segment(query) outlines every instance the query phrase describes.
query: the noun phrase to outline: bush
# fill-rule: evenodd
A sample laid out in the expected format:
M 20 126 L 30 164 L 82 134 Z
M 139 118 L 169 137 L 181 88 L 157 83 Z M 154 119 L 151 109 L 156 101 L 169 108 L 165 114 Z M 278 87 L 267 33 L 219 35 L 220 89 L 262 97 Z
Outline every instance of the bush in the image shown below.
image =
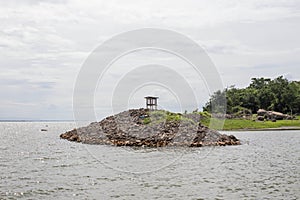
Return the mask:
M 143 124 L 147 124 L 151 123 L 151 119 L 148 117 L 143 119 Z
M 232 108 L 232 112 L 237 115 L 241 115 L 246 114 L 247 115 L 252 114 L 251 110 L 240 106 L 236 106 Z
M 211 114 L 207 111 L 202 111 L 204 112 L 199 112 L 200 116 L 204 118 L 211 118 Z

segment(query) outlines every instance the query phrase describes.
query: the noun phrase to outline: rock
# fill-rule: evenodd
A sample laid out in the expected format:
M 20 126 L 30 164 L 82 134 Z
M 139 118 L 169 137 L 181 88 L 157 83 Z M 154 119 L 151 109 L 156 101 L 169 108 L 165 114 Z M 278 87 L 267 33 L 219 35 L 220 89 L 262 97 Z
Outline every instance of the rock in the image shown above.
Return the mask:
M 188 146 L 192 147 L 211 146 L 239 145 L 240 141 L 232 135 L 220 134 L 218 131 L 212 130 L 207 127 L 201 125 L 197 116 L 193 114 L 191 115 L 183 115 L 160 110 L 161 111 L 151 111 L 142 108 L 140 109 L 133 109 L 108 117 L 99 122 L 94 122 L 87 126 L 69 131 L 60 135 L 61 139 L 66 139 L 70 141 L 80 142 L 90 144 L 102 144 L 120 146 L 137 146 L 152 147 L 175 146 Z M 147 123 L 143 122 L 147 119 Z
M 264 121 L 265 120 L 264 116 L 257 116 L 257 120 L 260 121 Z
M 283 113 L 271 111 L 268 111 L 268 116 L 271 116 L 269 118 L 278 120 L 282 120 L 287 118 L 287 115 L 284 115 Z
M 263 109 L 259 109 L 257 112 L 257 115 L 260 116 L 264 116 L 265 118 L 266 119 L 271 120 L 275 119 L 276 120 L 281 120 L 288 119 L 292 118 L 292 116 L 278 112 L 272 111 L 267 111 Z
M 193 120 L 195 123 L 199 123 L 201 118 L 201 115 L 196 113 L 190 113 L 188 114 L 183 114 L 183 117 Z
M 257 112 L 258 117 L 259 116 L 263 116 L 267 114 L 267 111 L 263 109 L 259 109 Z

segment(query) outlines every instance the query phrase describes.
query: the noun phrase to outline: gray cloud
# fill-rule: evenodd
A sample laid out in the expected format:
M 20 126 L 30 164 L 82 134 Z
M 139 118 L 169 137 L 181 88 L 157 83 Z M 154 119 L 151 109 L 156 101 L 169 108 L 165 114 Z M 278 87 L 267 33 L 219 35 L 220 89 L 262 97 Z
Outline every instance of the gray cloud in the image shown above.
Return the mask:
M 243 86 L 247 84 L 252 76 L 274 76 L 285 73 L 289 78 L 300 79 L 299 67 L 300 27 L 300 2 L 292 0 L 271 0 L 237 1 L 233 0 L 225 1 L 200 1 L 188 0 L 184 2 L 171 0 L 163 1 L 159 0 L 147 1 L 132 0 L 128 1 L 104 1 L 92 0 L 87 2 L 79 0 L 27 0 L 21 1 L 11 0 L 9 1 L 0 1 L 0 70 L 1 108 L 2 118 L 9 117 L 16 115 L 25 118 L 38 117 L 53 118 L 63 118 L 72 116 L 71 110 L 73 86 L 80 67 L 90 52 L 100 44 L 114 35 L 129 30 L 147 27 L 165 28 L 177 31 L 188 36 L 204 47 L 216 65 L 222 77 L 224 84 Z M 112 83 L 125 71 L 119 70 L 110 73 L 106 80 Z M 140 55 L 133 60 L 128 59 L 124 65 L 133 65 L 146 57 Z M 169 60 L 161 58 L 160 62 L 167 64 Z M 200 101 L 204 102 L 208 98 L 207 94 Z M 188 71 L 185 77 L 193 77 Z M 170 61 L 172 66 L 177 63 Z M 35 104 L 34 115 L 32 108 Z M 191 78 L 191 81 L 198 81 Z
M 9 1 L 0 1 L 0 5 L 5 6 L 15 6 L 30 5 L 30 6 L 42 3 L 46 3 L 59 4 L 64 4 L 69 0 L 24 0 L 20 1 L 16 0 L 11 0 Z

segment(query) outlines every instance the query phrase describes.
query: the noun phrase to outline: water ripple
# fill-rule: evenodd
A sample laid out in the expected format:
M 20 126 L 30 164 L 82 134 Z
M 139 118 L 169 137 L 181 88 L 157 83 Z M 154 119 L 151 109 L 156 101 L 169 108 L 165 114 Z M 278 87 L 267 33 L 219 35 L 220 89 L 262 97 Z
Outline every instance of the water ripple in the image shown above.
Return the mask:
M 59 139 L 59 134 L 75 127 L 73 123 L 0 123 L 0 132 L 2 140 L 0 142 L 0 199 L 120 199 L 300 199 L 299 189 L 300 185 L 300 131 L 270 132 L 238 132 L 228 133 L 235 135 L 243 141 L 243 145 L 230 147 L 206 148 L 195 148 L 185 149 L 182 157 L 163 169 L 151 173 L 139 174 L 123 173 L 104 166 L 99 160 L 94 159 L 84 145 L 65 141 Z M 121 167 L 125 165 L 133 170 L 137 169 L 135 159 L 132 155 L 146 158 L 150 155 L 156 156 L 150 161 L 159 163 L 167 156 L 176 158 L 180 153 L 181 149 L 171 149 L 164 151 L 141 149 L 128 150 L 121 148 L 98 146 L 94 149 L 108 161 Z M 38 131 L 47 124 L 49 130 L 46 134 Z M 142 164 L 152 166 L 148 159 Z M 118 162 L 120 157 L 124 162 Z

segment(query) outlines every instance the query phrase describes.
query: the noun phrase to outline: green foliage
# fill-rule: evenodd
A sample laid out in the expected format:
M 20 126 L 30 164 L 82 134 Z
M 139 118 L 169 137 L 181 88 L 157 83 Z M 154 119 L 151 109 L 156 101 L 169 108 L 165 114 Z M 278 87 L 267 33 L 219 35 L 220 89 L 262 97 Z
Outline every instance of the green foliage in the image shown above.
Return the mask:
M 199 113 L 202 119 L 203 118 L 211 118 L 211 114 L 207 111 L 202 111 L 204 112 L 199 112 Z
M 228 114 L 232 114 L 243 111 L 244 112 L 256 113 L 259 108 L 268 110 L 272 110 L 284 113 L 288 113 L 292 112 L 293 114 L 300 113 L 300 82 L 294 81 L 289 81 L 281 76 L 280 76 L 272 80 L 267 78 L 252 78 L 249 86 L 245 88 L 240 89 L 233 86 L 227 88 L 222 91 L 216 91 L 211 97 L 203 109 L 205 111 L 223 112 L 225 109 Z
M 181 114 L 175 113 L 167 112 L 166 119 L 166 121 L 180 121 L 181 119 Z
M 149 113 L 149 117 L 143 119 L 143 124 L 148 124 L 152 123 L 153 124 L 163 122 L 181 122 L 196 123 L 191 119 L 187 118 L 181 115 L 183 114 L 179 113 L 175 113 L 163 110 L 156 110 L 154 111 L 150 111 Z
M 148 117 L 143 119 L 143 124 L 147 124 L 151 123 L 151 119 Z
M 231 112 L 234 116 L 238 117 L 246 115 L 251 115 L 252 113 L 252 111 L 251 110 L 241 106 L 235 106 L 231 108 Z
M 209 101 L 209 102 L 206 103 L 205 107 L 203 107 L 203 111 L 211 112 L 213 110 L 215 112 L 220 113 L 224 113 L 226 110 L 226 90 L 222 91 L 218 90 L 212 95 Z
M 151 111 L 150 114 L 151 118 L 156 119 L 165 118 L 167 114 L 167 111 L 161 110 L 153 110 L 155 111 Z

